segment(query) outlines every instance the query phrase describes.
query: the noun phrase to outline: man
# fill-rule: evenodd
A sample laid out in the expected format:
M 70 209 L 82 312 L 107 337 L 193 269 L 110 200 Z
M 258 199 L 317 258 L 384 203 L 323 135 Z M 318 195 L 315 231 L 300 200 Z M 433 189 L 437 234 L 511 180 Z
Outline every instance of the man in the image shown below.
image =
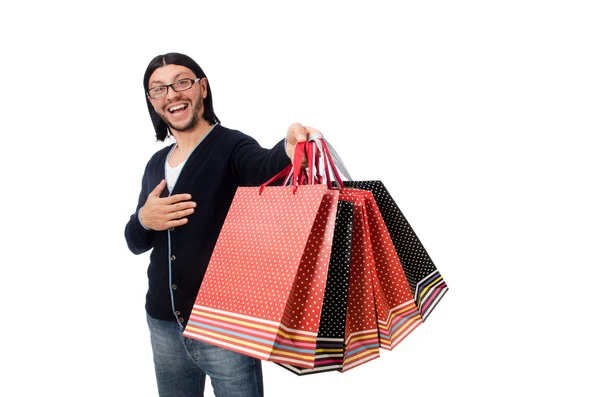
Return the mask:
M 252 138 L 240 132 L 223 127 L 214 113 L 210 85 L 200 66 L 188 56 L 176 53 L 156 56 L 147 67 L 143 81 L 149 111 L 158 140 L 163 141 L 170 134 L 177 142 L 155 153 L 146 165 L 137 208 L 124 229 L 128 246 L 135 255 L 151 250 L 148 272 L 149 286 L 145 301 L 159 393 L 161 397 L 202 396 L 206 374 L 210 377 L 216 397 L 263 396 L 261 364 L 260 360 L 181 336 L 186 324 L 226 214 L 238 186 L 260 185 L 275 175 L 289 164 L 297 142 L 307 140 L 309 134 L 319 131 L 294 123 L 289 127 L 286 138 L 269 150 L 263 148 Z

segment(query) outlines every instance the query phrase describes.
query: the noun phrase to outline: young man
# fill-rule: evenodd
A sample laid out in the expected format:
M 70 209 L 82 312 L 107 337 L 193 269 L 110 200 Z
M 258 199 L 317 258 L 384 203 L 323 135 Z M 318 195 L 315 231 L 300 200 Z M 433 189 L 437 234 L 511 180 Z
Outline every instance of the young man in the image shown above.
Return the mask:
M 171 134 L 177 143 L 156 152 L 146 165 L 137 207 L 126 226 L 125 235 L 128 246 L 135 255 L 151 250 L 148 272 L 149 286 L 146 298 L 146 308 L 159 393 L 161 397 L 202 396 L 206 374 L 210 377 L 216 397 L 254 397 L 263 395 L 261 364 L 259 360 L 182 336 L 186 324 L 220 230 L 237 187 L 263 184 L 289 164 L 297 142 L 307 140 L 309 134 L 319 131 L 294 123 L 289 127 L 286 138 L 269 150 L 263 148 L 252 138 L 238 131 L 223 127 L 214 113 L 210 86 L 205 74 L 195 61 L 183 54 L 171 53 L 155 57 L 148 66 L 143 81 L 149 111 L 158 140 L 162 141 Z

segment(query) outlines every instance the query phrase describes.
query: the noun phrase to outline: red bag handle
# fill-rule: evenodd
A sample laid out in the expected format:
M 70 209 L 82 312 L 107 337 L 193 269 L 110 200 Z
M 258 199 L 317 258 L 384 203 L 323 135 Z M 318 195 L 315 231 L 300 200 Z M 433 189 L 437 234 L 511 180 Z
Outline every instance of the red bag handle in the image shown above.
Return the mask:
M 342 179 L 338 172 L 335 162 L 324 139 L 321 137 L 318 138 L 312 138 L 307 142 L 297 142 L 292 162 L 276 175 L 261 185 L 258 193 L 261 194 L 266 186 L 278 179 L 287 176 L 283 183 L 283 187 L 290 182 L 290 177 L 293 187 L 292 192 L 295 193 L 299 185 L 318 183 L 317 184 L 327 183 L 328 189 L 334 189 L 332 175 L 339 185 L 339 189 L 344 187 Z M 302 162 L 303 155 L 307 156 L 308 172 L 302 166 Z M 320 158 L 323 157 L 323 169 L 325 175 L 321 175 L 320 169 L 321 167 Z M 319 148 L 323 149 L 320 152 Z
M 294 187 L 292 192 L 295 193 L 297 189 L 298 183 L 300 180 L 302 169 L 302 159 L 304 154 L 306 154 L 307 147 L 307 143 L 305 142 L 297 142 L 295 149 L 294 157 L 293 162 L 293 171 L 294 171 L 292 183 Z M 301 185 L 303 181 L 302 180 Z
M 281 171 L 270 179 L 261 185 L 259 191 L 259 195 L 262 193 L 265 187 L 274 181 L 278 179 L 288 175 L 292 169 L 293 165 L 291 163 L 287 166 Z
M 308 141 L 306 148 L 306 156 L 308 160 L 308 175 L 310 175 L 309 184 L 319 184 L 323 183 L 323 179 L 319 171 L 320 165 L 319 161 L 320 155 L 319 149 L 315 141 Z
M 339 173 L 333 157 L 325 140 L 321 137 L 312 137 L 308 143 L 307 149 L 308 157 L 308 167 L 310 178 L 320 184 L 326 182 L 329 189 L 333 189 L 333 183 L 334 177 L 340 188 L 344 187 L 342 179 Z M 323 157 L 323 169 L 324 175 L 321 174 L 321 170 L 320 157 Z
M 292 183 L 293 187 L 292 191 L 294 194 L 297 190 L 298 184 L 304 184 L 308 178 L 302 167 L 302 158 L 306 151 L 307 146 L 307 142 L 298 142 L 296 145 L 293 161 L 281 171 L 270 179 L 261 185 L 259 189 L 259 194 L 261 194 L 266 186 L 278 179 L 287 176 L 283 183 L 284 187 L 289 180 L 290 173 L 292 176 Z

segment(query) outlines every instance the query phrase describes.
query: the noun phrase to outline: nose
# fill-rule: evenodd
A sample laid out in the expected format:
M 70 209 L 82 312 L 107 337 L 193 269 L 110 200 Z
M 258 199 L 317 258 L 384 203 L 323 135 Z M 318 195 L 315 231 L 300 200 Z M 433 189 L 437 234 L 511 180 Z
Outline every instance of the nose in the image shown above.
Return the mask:
M 169 86 L 167 91 L 166 98 L 169 99 L 172 97 L 176 97 L 180 94 L 174 90 L 172 86 Z

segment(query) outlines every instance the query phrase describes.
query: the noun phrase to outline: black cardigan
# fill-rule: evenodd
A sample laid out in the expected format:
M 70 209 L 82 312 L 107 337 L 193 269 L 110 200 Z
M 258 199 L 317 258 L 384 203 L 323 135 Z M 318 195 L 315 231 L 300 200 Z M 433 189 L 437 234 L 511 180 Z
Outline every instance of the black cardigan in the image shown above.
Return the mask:
M 238 186 L 257 186 L 267 181 L 287 166 L 290 161 L 285 152 L 283 140 L 270 150 L 262 148 L 253 138 L 240 132 L 216 125 L 190 155 L 183 167 L 171 194 L 189 193 L 197 204 L 194 213 L 188 217 L 188 224 L 165 231 L 146 230 L 140 223 L 137 215 L 150 193 L 165 177 L 165 161 L 173 145 L 166 147 L 154 154 L 147 164 L 142 181 L 142 188 L 136 210 L 125 227 L 125 236 L 128 247 L 136 255 L 152 249 L 148 271 L 149 286 L 146 298 L 146 311 L 153 318 L 176 321 L 186 325 L 221 228 L 236 190 Z M 166 187 L 160 197 L 169 196 Z

